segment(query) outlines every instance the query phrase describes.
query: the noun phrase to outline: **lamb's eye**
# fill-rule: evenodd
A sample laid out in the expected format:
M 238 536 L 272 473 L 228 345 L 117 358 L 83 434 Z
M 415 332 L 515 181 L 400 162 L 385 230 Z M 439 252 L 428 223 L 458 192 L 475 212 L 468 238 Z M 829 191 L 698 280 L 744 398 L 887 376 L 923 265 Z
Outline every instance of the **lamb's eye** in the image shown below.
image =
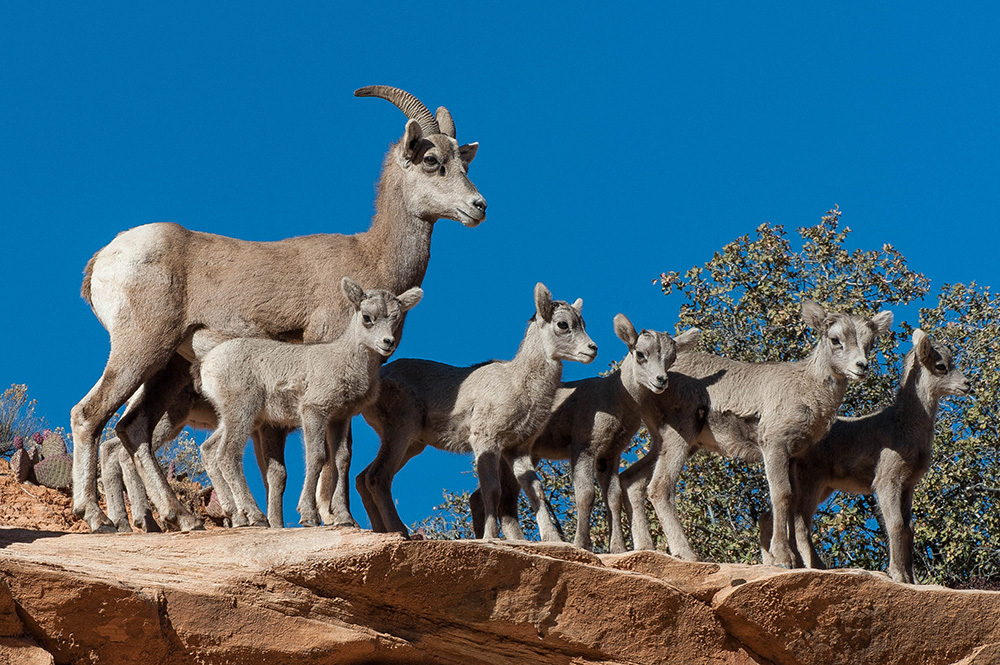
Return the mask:
M 936 369 L 940 372 L 944 373 L 947 372 L 947 367 L 945 364 L 941 363 L 937 363 L 936 365 Z
M 833 346 L 838 347 L 842 346 L 841 341 L 839 337 L 831 337 L 830 339 Z
M 365 326 L 369 326 L 373 325 L 373 320 L 371 316 L 367 314 L 363 314 L 363 322 Z
M 644 361 L 646 359 L 646 355 L 642 352 L 640 351 L 636 351 L 635 354 L 636 360 L 640 362 Z
M 556 324 L 559 329 L 566 330 L 569 328 L 569 324 L 565 321 L 560 321 Z
M 423 163 L 429 166 L 436 166 L 438 163 L 438 159 L 433 155 L 427 154 L 423 159 Z

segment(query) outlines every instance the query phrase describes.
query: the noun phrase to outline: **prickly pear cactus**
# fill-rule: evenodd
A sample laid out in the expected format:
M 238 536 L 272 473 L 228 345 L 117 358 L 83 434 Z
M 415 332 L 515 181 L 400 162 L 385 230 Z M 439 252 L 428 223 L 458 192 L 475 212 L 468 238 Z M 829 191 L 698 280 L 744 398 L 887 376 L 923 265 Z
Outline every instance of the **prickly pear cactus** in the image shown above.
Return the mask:
M 23 449 L 18 449 L 13 455 L 10 462 L 12 471 L 19 482 L 23 483 L 28 480 L 31 474 L 33 465 L 28 452 Z
M 220 519 L 227 517 L 227 516 L 220 503 L 216 491 L 212 489 L 208 503 L 206 507 L 206 512 L 209 517 Z
M 34 466 L 34 471 L 38 484 L 54 489 L 68 489 L 72 483 L 72 456 L 67 454 L 60 454 L 44 458 Z
M 40 461 L 42 456 L 40 446 L 36 445 L 30 446 L 30 448 L 26 446 L 24 451 L 27 455 L 29 460 L 32 465 L 36 465 Z
M 68 454 L 68 449 L 65 440 L 58 433 L 50 432 L 43 440 L 41 444 L 41 452 L 42 458 L 48 458 Z

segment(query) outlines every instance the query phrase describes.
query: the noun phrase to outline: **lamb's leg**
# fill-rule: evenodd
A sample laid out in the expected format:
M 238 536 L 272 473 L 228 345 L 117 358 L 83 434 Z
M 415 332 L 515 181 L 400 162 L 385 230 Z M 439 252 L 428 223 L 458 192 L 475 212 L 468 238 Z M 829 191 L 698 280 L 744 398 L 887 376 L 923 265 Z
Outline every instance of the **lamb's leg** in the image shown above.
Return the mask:
M 653 472 L 647 489 L 649 498 L 663 529 L 671 554 L 678 558 L 691 561 L 699 560 L 698 556 L 691 546 L 684 531 L 676 506 L 676 487 L 687 460 L 692 451 L 685 440 L 673 429 L 668 428 L 663 434 Z
M 590 529 L 590 521 L 592 515 L 595 495 L 594 478 L 596 466 L 594 455 L 591 451 L 574 449 L 570 461 L 577 515 L 577 525 L 573 544 L 580 549 L 593 550 Z
M 218 430 L 224 433 L 216 455 L 217 468 L 231 493 L 235 506 L 235 511 L 232 515 L 233 526 L 268 526 L 267 518 L 258 506 L 248 486 L 243 467 L 243 453 L 247 442 L 253 431 L 252 415 L 259 412 L 259 408 L 237 409 L 233 417 L 221 423 Z
M 287 471 L 284 458 L 287 429 L 276 427 L 264 424 L 254 432 L 254 448 L 257 462 L 262 474 L 267 496 L 267 510 L 269 526 L 273 528 L 283 528 L 284 524 L 283 509 L 283 494 L 285 490 L 287 481 Z
M 913 552 L 912 506 L 913 492 L 911 488 L 901 487 L 899 483 L 885 482 L 875 487 L 884 518 L 888 535 L 890 559 L 888 573 L 893 580 L 902 583 L 913 584 L 915 580 L 913 569 Z
M 161 532 L 162 530 L 153 517 L 152 509 L 148 500 L 145 486 L 137 469 L 131 457 L 122 447 L 117 450 L 117 465 L 123 478 L 131 504 L 132 514 L 132 524 L 148 533 Z
M 605 457 L 597 459 L 597 473 L 605 503 L 607 520 L 610 528 L 609 549 L 610 553 L 621 553 L 626 551 L 621 517 L 623 500 L 621 483 L 619 473 L 619 455 Z
M 90 391 L 71 411 L 71 426 L 74 444 L 73 457 L 73 513 L 86 521 L 92 532 L 116 532 L 116 527 L 100 508 L 97 485 L 97 472 L 99 460 L 99 441 L 103 429 L 114 414 L 151 374 L 166 364 L 180 340 L 168 340 L 169 344 L 161 345 L 161 340 L 151 340 L 149 334 L 137 329 L 134 335 L 113 336 L 109 358 L 102 376 Z M 136 348 L 147 352 L 142 358 L 137 355 Z M 128 340 L 124 345 L 118 339 Z
M 483 499 L 484 516 L 483 539 L 495 539 L 499 537 L 498 518 L 498 507 L 501 497 L 501 488 L 499 478 L 500 455 L 489 449 L 476 452 L 475 464 Z M 475 446 L 474 440 L 471 445 Z
M 507 540 L 525 540 L 525 536 L 520 524 L 518 513 L 518 503 L 521 487 L 509 462 L 501 457 L 500 468 L 500 478 L 501 494 L 498 507 L 502 533 Z M 475 530 L 475 516 L 473 516 L 474 528 Z M 481 533 L 476 537 L 481 537 Z
M 530 454 L 530 445 L 514 453 L 511 465 L 515 475 L 530 504 L 538 525 L 540 539 L 544 542 L 562 542 L 561 538 L 544 500 L 544 491 Z
M 218 427 L 200 446 L 201 457 L 210 481 L 215 491 L 221 507 L 225 513 L 229 516 L 230 524 L 234 526 L 246 525 L 245 516 L 240 515 L 228 483 L 223 476 L 219 462 L 219 458 L 222 453 L 223 441 L 225 434 L 225 423 L 220 423 Z
M 801 476 L 797 478 L 795 500 L 793 504 L 794 527 L 796 547 L 805 567 L 817 569 L 826 569 L 825 564 L 815 547 L 812 535 L 813 518 L 818 507 L 831 493 L 831 489 L 811 479 Z
M 321 520 L 316 503 L 317 486 L 322 468 L 327 460 L 327 445 L 326 441 L 327 423 L 325 415 L 316 409 L 308 408 L 303 408 L 301 412 L 302 430 L 305 447 L 305 475 L 303 487 L 297 507 L 300 517 L 300 524 L 307 526 L 317 526 L 321 524 Z
M 176 526 L 183 531 L 202 528 L 201 521 L 180 503 L 170 486 L 155 456 L 155 450 L 174 437 L 184 425 L 191 406 L 191 393 L 183 390 L 190 385 L 190 363 L 175 354 L 164 369 L 158 372 L 146 382 L 137 398 L 130 401 L 129 406 L 116 427 L 117 434 L 134 461 L 147 493 L 163 520 Z
M 631 465 L 621 474 L 620 480 L 624 490 L 624 509 L 629 518 L 634 550 L 651 550 L 655 549 L 651 534 L 651 530 L 647 517 L 645 507 L 647 487 L 653 473 L 655 461 L 658 454 L 655 449 L 651 449 L 648 454 Z
M 375 532 L 398 532 L 408 537 L 410 533 L 399 516 L 394 504 L 391 493 L 391 485 L 394 477 L 407 461 L 423 450 L 424 446 L 417 444 L 410 447 L 410 441 L 416 437 L 416 433 L 396 429 L 383 433 L 380 448 L 374 460 L 359 476 L 357 482 L 358 488 Z
M 349 477 L 352 452 L 352 435 L 350 418 L 331 423 L 327 434 L 328 454 L 326 466 L 333 468 L 333 487 L 332 496 L 325 497 L 323 506 L 328 514 L 324 516 L 324 523 L 340 526 L 348 526 L 359 527 L 350 512 L 349 501 Z M 333 449 L 329 450 L 332 443 Z
M 769 551 L 774 560 L 774 565 L 786 568 L 794 568 L 795 557 L 793 548 L 794 536 L 791 527 L 792 523 L 791 514 L 792 490 L 789 475 L 789 456 L 787 448 L 783 442 L 766 442 L 761 443 L 766 477 L 768 482 L 772 509 L 773 532 Z
M 123 480 L 123 471 L 118 459 L 118 453 L 123 452 L 120 442 L 117 438 L 112 438 L 104 442 L 99 451 L 101 470 L 108 516 L 116 526 L 118 532 L 123 533 L 132 531 L 124 499 L 125 486 Z

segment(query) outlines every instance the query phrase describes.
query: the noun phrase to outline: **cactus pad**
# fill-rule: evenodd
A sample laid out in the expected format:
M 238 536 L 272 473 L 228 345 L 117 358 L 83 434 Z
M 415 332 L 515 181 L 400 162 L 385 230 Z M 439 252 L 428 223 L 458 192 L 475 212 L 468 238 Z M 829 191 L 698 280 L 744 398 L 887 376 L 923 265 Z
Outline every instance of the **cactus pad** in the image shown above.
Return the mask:
M 65 489 L 70 487 L 72 483 L 72 456 L 64 454 L 47 457 L 36 464 L 34 468 L 35 475 L 40 485 L 56 489 Z
M 27 452 L 22 449 L 18 449 L 11 458 L 10 463 L 12 471 L 19 482 L 23 483 L 28 479 L 31 473 L 33 465 Z
M 211 492 L 206 508 L 206 514 L 210 517 L 217 519 L 222 519 L 228 517 L 225 511 L 224 511 L 218 498 L 217 492 L 213 489 Z
M 68 449 L 66 443 L 62 436 L 51 431 L 45 438 L 41 444 L 41 453 L 43 458 L 48 458 L 68 454 Z

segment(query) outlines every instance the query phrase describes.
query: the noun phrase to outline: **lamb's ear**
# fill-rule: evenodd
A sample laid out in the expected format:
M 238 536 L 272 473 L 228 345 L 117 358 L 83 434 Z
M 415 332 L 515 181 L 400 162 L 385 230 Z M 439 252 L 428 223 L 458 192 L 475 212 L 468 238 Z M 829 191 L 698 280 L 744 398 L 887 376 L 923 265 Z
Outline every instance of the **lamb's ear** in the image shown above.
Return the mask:
M 872 320 L 878 331 L 878 335 L 883 335 L 888 333 L 891 329 L 893 322 L 893 314 L 889 311 L 882 311 L 872 318 Z
M 912 340 L 917 357 L 921 364 L 929 366 L 932 359 L 933 348 L 929 337 L 925 332 L 918 328 L 913 331 Z
M 401 140 L 402 154 L 407 163 L 412 163 L 416 154 L 417 149 L 423 136 L 423 132 L 417 120 L 409 119 L 406 125 L 403 138 Z
M 420 287 L 413 287 L 396 297 L 400 302 L 401 308 L 404 312 L 408 311 L 417 305 L 422 299 L 424 292 Z
M 633 350 L 638 340 L 638 334 L 631 322 L 624 314 L 620 313 L 614 317 L 613 322 L 615 333 L 626 345 L 631 352 Z
M 346 275 L 341 282 L 341 288 L 348 301 L 351 302 L 356 310 L 360 309 L 361 302 L 364 298 L 364 292 L 362 288 L 359 284 Z
M 551 321 L 553 312 L 552 295 L 548 288 L 540 282 L 536 284 L 534 291 L 534 297 L 537 316 L 543 321 L 547 322 Z
M 582 298 L 579 298 L 570 306 L 574 309 L 579 313 L 582 313 L 583 302 Z
M 674 340 L 677 346 L 677 351 L 686 351 L 694 347 L 700 340 L 702 332 L 699 328 L 690 328 L 682 333 L 674 337 Z
M 827 314 L 823 307 L 812 301 L 807 300 L 802 302 L 802 318 L 812 329 L 819 331 L 825 331 L 827 326 L 826 323 Z

